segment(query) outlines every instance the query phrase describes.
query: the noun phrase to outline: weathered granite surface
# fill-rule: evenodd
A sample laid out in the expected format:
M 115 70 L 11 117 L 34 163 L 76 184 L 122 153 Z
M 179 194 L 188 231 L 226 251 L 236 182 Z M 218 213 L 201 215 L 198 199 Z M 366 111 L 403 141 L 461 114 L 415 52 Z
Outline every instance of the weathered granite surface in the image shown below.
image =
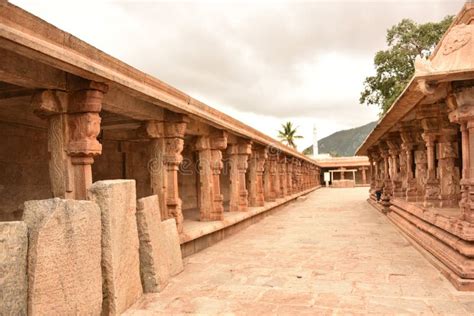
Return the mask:
M 27 315 L 27 276 L 26 272 L 27 262 L 27 249 L 28 245 L 27 234 L 27 228 L 24 222 L 1 222 L 0 227 L 0 315 Z
M 101 237 L 100 210 L 95 203 L 88 201 L 65 200 L 56 198 L 54 199 L 30 201 L 25 202 L 23 218 L 28 227 L 29 238 L 28 251 L 28 314 L 37 315 L 49 315 L 53 314 L 62 315 L 81 314 L 100 315 L 102 302 L 101 259 Z
M 101 210 L 102 226 L 102 263 L 103 295 L 104 301 L 102 307 L 102 312 L 107 315 L 116 315 L 122 312 L 136 301 L 142 295 L 142 287 L 140 279 L 139 258 L 139 243 L 137 230 L 135 181 L 131 180 L 107 180 L 95 182 L 90 189 L 89 198 L 98 204 Z

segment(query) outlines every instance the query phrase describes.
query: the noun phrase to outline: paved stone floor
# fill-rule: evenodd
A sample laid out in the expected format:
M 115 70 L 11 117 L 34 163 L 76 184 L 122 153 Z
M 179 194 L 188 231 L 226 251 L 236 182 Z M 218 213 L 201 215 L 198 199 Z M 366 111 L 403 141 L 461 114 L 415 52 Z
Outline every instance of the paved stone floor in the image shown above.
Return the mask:
M 160 294 L 145 295 L 127 314 L 131 315 L 182 314 L 186 313 L 211 314 L 265 315 L 270 314 L 294 315 L 309 314 L 422 314 L 463 315 L 474 314 L 474 293 L 459 292 L 415 249 L 406 241 L 389 221 L 366 202 L 367 188 L 349 189 L 321 189 L 310 194 L 306 200 L 299 200 L 260 222 L 211 247 L 185 259 L 185 271 L 173 279 L 171 284 Z

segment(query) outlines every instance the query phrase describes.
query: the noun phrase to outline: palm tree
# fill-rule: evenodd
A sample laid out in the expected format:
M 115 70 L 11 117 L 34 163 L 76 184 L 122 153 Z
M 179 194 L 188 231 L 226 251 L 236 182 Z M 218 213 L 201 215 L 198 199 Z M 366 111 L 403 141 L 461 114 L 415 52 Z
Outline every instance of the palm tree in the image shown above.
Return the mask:
M 281 142 L 285 143 L 289 146 L 296 148 L 295 140 L 298 139 L 302 139 L 303 137 L 304 136 L 296 135 L 297 129 L 299 127 L 294 127 L 292 123 L 293 122 L 288 121 L 286 124 L 282 124 L 282 128 L 278 133 L 278 138 L 279 138 Z

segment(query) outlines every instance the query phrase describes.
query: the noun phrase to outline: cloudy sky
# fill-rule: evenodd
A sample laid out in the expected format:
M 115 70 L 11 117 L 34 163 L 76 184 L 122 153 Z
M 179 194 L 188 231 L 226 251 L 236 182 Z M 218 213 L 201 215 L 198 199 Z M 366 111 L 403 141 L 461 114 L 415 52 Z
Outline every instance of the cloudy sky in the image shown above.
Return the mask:
M 312 143 L 312 130 L 315 125 L 321 138 L 339 130 L 355 127 L 377 119 L 378 110 L 358 103 L 364 77 L 373 74 L 373 57 L 376 51 L 384 48 L 386 29 L 404 18 L 411 18 L 418 22 L 437 21 L 448 14 L 456 14 L 463 6 L 464 0 L 424 1 L 243 1 L 139 1 L 85 0 L 67 1 L 9 0 L 14 3 L 64 30 L 69 32 L 111 55 L 174 86 L 192 96 L 274 137 L 281 124 L 289 120 L 295 123 L 304 139 L 297 143 L 300 151 Z

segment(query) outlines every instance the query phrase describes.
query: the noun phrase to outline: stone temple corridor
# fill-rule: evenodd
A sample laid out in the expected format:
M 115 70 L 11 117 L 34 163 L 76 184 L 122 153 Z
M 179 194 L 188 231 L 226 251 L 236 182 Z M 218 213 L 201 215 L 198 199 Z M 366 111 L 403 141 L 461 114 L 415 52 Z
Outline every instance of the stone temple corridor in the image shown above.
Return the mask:
M 184 313 L 260 315 L 265 314 L 368 314 L 420 313 L 465 315 L 474 313 L 474 293 L 456 291 L 449 281 L 407 241 L 390 221 L 366 202 L 367 188 L 343 189 L 330 189 L 322 188 L 297 201 L 250 227 L 204 250 L 185 259 L 185 270 L 179 275 L 159 294 L 146 294 L 125 314 L 132 315 L 180 314 Z

